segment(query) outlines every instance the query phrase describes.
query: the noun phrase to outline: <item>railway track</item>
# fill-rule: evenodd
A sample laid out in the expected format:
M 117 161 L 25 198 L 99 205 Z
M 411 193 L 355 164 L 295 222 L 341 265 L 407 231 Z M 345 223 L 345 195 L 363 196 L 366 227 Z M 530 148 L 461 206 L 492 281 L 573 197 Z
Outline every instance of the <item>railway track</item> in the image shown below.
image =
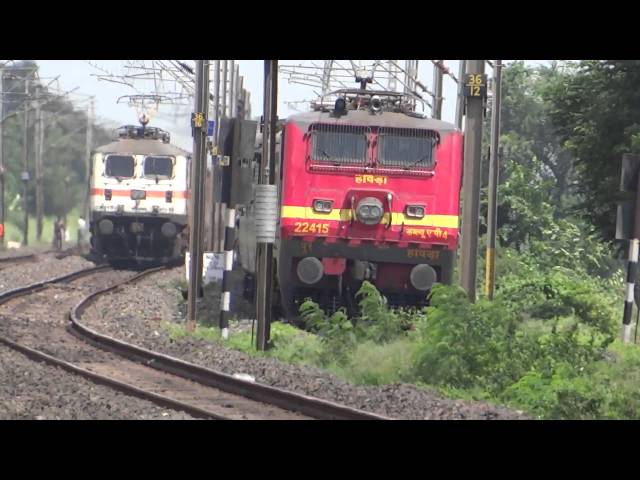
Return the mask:
M 101 265 L 6 292 L 0 296 L 0 341 L 35 360 L 46 362 L 124 392 L 172 409 L 184 411 L 195 417 L 214 419 L 380 419 L 384 417 L 311 397 L 248 381 L 198 366 L 121 341 L 95 331 L 82 324 L 82 312 L 101 295 L 115 290 L 161 270 L 157 268 L 133 275 L 129 272 L 116 271 Z
M 55 254 L 57 259 L 61 259 L 69 256 L 78 254 L 78 247 L 72 247 L 60 251 L 51 249 L 23 255 L 4 257 L 0 257 L 0 271 L 17 265 L 36 262 L 41 255 Z
M 12 257 L 6 257 L 0 258 L 0 271 L 20 264 L 33 262 L 37 260 L 37 254 L 30 254 L 28 255 L 24 255 Z

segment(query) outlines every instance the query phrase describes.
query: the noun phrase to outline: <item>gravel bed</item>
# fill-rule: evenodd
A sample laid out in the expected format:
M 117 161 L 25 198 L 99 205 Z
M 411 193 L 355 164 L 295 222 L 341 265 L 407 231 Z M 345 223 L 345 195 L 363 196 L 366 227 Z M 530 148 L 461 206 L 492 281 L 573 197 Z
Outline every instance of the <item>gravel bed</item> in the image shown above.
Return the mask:
M 97 273 L 63 284 L 57 284 L 0 306 L 0 334 L 14 340 L 53 356 L 71 362 L 76 362 L 89 359 L 96 361 L 104 361 L 112 355 L 102 350 L 97 350 L 84 342 L 72 341 L 65 329 L 68 324 L 68 314 L 71 308 L 89 293 L 106 287 L 131 276 L 135 272 L 115 270 Z
M 436 393 L 410 385 L 362 386 L 354 385 L 314 367 L 288 364 L 269 358 L 257 358 L 221 345 L 194 338 L 171 339 L 161 325 L 161 321 L 184 322 L 183 314 L 179 306 L 183 301 L 179 286 L 184 281 L 184 268 L 178 268 L 154 275 L 120 292 L 102 297 L 84 313 L 83 322 L 101 332 L 132 343 L 229 374 L 242 373 L 252 375 L 258 382 L 317 397 L 395 418 L 408 419 L 527 419 L 523 413 L 500 407 L 479 402 L 459 401 L 444 398 Z M 251 322 L 233 322 L 230 329 L 246 328 Z M 204 304 L 214 304 L 216 299 L 205 299 Z
M 18 257 L 26 255 L 41 253 L 51 249 L 51 247 L 36 247 L 29 246 L 16 249 L 10 249 L 0 250 L 0 259 Z
M 56 367 L 32 361 L 23 355 L 0 344 L 0 420 L 181 420 L 193 418 L 185 413 L 161 408 L 150 402 L 124 395 L 109 388 L 96 384 Z
M 37 261 L 33 262 L 19 264 L 0 270 L 0 293 L 37 282 L 93 266 L 94 264 L 79 256 L 68 256 L 58 260 L 53 253 L 39 256 Z

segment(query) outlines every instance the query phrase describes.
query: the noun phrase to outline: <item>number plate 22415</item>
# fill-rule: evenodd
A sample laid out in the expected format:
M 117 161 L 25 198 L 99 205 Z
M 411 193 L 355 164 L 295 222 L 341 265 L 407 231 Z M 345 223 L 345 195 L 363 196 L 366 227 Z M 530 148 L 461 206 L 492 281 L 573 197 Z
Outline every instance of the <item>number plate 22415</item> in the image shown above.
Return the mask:
M 294 233 L 307 233 L 328 234 L 329 230 L 329 223 L 301 222 L 295 222 L 294 227 Z

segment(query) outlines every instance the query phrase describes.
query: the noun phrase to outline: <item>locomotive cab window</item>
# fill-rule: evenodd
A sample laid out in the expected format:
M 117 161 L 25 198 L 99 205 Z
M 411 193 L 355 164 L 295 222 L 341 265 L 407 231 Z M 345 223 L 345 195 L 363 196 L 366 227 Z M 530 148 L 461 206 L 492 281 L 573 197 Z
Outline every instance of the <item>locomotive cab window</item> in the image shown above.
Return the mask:
M 110 177 L 121 178 L 131 178 L 134 176 L 135 166 L 135 161 L 133 156 L 129 155 L 107 155 L 105 162 L 105 175 Z
M 311 130 L 311 157 L 313 162 L 340 165 L 362 165 L 366 164 L 367 143 L 366 130 L 361 127 L 356 127 L 344 125 L 314 125 Z
M 425 130 L 401 129 L 381 129 L 378 140 L 378 162 L 381 166 L 386 167 L 408 169 L 433 169 L 435 162 L 435 147 L 437 146 L 439 139 L 437 132 Z
M 143 175 L 145 178 L 168 179 L 173 177 L 174 161 L 173 157 L 161 156 L 147 156 L 144 161 Z

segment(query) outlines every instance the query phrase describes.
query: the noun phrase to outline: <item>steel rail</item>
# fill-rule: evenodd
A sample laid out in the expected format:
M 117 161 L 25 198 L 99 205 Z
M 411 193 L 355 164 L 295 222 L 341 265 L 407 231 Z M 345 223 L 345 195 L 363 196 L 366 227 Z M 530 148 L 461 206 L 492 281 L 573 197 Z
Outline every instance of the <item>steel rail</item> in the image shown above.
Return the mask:
M 70 333 L 88 343 L 127 359 L 165 373 L 234 395 L 316 419 L 351 420 L 380 420 L 388 418 L 335 403 L 261 384 L 247 381 L 134 345 L 122 341 L 94 331 L 80 322 L 83 311 L 101 296 L 153 274 L 165 270 L 171 266 L 164 266 L 146 270 L 124 280 L 85 296 L 69 313 L 70 325 L 66 328 Z M 0 342 L 32 359 L 58 367 L 131 396 L 147 400 L 164 407 L 179 411 L 183 411 L 196 418 L 217 419 L 225 419 L 229 417 L 186 402 L 140 388 L 128 383 L 91 371 L 0 335 Z M 54 284 L 71 281 L 102 271 L 113 270 L 107 264 L 88 268 L 13 289 L 0 294 L 0 306 L 13 299 L 25 296 L 42 290 Z
M 100 333 L 81 323 L 81 316 L 85 309 L 102 295 L 115 290 L 124 285 L 138 281 L 147 276 L 166 269 L 168 267 L 160 267 L 144 271 L 120 283 L 92 293 L 79 302 L 70 312 L 71 330 L 91 343 L 124 357 L 181 377 L 234 394 L 318 419 L 343 420 L 388 420 L 389 418 L 343 405 L 270 386 L 240 379 L 227 374 L 187 362 L 180 359 L 149 350 Z

